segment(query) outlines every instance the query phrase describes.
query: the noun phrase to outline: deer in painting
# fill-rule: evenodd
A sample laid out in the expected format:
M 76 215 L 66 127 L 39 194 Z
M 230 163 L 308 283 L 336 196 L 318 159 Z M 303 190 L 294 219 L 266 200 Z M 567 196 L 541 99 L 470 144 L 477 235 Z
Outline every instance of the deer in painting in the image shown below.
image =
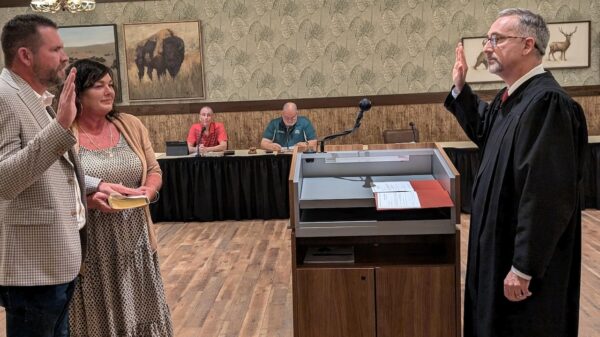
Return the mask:
M 571 38 L 573 34 L 577 31 L 577 25 L 574 30 L 570 33 L 563 32 L 562 28 L 559 28 L 560 33 L 564 35 L 566 39 L 565 41 L 556 42 L 552 42 L 549 47 L 548 61 L 549 60 L 551 55 L 555 62 L 556 60 L 555 55 L 556 51 L 561 53 L 559 59 L 560 60 L 566 61 L 566 50 L 570 47 L 571 43 Z

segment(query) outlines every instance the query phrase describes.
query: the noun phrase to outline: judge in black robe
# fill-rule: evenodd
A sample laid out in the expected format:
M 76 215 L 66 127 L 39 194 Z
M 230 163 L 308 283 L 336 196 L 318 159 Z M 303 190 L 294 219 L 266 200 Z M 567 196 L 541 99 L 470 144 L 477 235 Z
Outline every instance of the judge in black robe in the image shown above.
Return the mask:
M 584 150 L 587 145 L 587 126 L 582 108 L 565 93 L 550 73 L 546 72 L 537 64 L 542 71 L 521 83 L 503 103 L 502 97 L 507 89 L 502 89 L 490 104 L 480 100 L 464 82 L 466 67 L 461 44 L 457 49 L 457 65 L 464 68 L 463 83 L 455 76 L 455 84 L 463 84 L 459 94 L 449 95 L 445 103 L 446 108 L 454 114 L 468 136 L 480 149 L 482 162 L 473 186 L 473 198 L 469 240 L 464 313 L 464 337 L 524 336 L 575 337 L 578 333 L 581 245 L 581 217 L 579 191 L 581 187 Z M 499 50 L 499 41 L 485 42 L 489 61 L 502 62 L 501 53 L 513 48 L 528 48 L 536 53 L 535 38 L 530 44 L 506 39 L 505 50 Z M 522 293 L 507 293 L 507 281 L 511 276 L 513 268 L 531 279 Z M 520 36 L 517 32 L 493 25 L 490 34 Z M 504 55 L 506 63 L 510 63 L 509 56 Z M 526 67 L 521 73 L 526 74 L 530 69 Z

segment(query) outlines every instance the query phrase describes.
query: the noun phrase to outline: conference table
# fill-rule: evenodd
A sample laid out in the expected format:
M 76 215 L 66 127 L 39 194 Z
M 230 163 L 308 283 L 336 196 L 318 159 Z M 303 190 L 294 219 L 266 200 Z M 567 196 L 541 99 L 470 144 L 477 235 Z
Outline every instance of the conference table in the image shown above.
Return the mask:
M 288 177 L 291 161 L 291 154 L 285 153 L 275 154 L 257 150 L 257 154 L 248 154 L 248 150 L 236 150 L 233 156 L 168 156 L 157 154 L 158 161 L 163 173 L 163 183 L 159 200 L 150 206 L 152 217 L 155 222 L 168 221 L 212 221 L 258 219 L 281 219 L 289 217 Z M 473 142 L 439 142 L 461 175 L 461 210 L 467 213 L 471 212 L 471 190 L 480 162 L 479 153 Z M 582 207 L 600 209 L 600 188 L 598 180 L 600 173 L 600 136 L 591 136 L 586 158 L 586 163 L 582 196 L 584 201 Z

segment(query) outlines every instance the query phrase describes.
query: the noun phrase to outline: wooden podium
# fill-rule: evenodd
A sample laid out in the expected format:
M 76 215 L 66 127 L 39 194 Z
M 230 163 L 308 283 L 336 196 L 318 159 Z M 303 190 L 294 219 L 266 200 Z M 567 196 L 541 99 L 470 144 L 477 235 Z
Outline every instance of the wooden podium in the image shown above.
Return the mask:
M 459 234 L 460 212 L 459 175 L 441 148 L 434 143 L 420 143 L 398 149 L 364 150 L 320 153 L 294 153 L 290 174 L 290 220 L 292 228 L 292 272 L 295 337 L 460 337 L 460 277 Z M 379 182 L 394 181 L 416 181 L 435 180 L 442 186 L 454 203 L 454 207 L 442 207 L 377 211 L 371 187 Z

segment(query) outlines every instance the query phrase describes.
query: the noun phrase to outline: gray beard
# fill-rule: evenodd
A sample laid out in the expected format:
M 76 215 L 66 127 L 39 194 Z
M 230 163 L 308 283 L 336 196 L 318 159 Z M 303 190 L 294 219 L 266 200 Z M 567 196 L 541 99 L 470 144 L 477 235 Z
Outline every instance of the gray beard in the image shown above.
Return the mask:
M 489 60 L 488 62 L 489 66 L 488 71 L 493 74 L 498 74 L 503 71 L 503 65 L 496 60 L 494 60 L 494 63 L 489 63 Z

